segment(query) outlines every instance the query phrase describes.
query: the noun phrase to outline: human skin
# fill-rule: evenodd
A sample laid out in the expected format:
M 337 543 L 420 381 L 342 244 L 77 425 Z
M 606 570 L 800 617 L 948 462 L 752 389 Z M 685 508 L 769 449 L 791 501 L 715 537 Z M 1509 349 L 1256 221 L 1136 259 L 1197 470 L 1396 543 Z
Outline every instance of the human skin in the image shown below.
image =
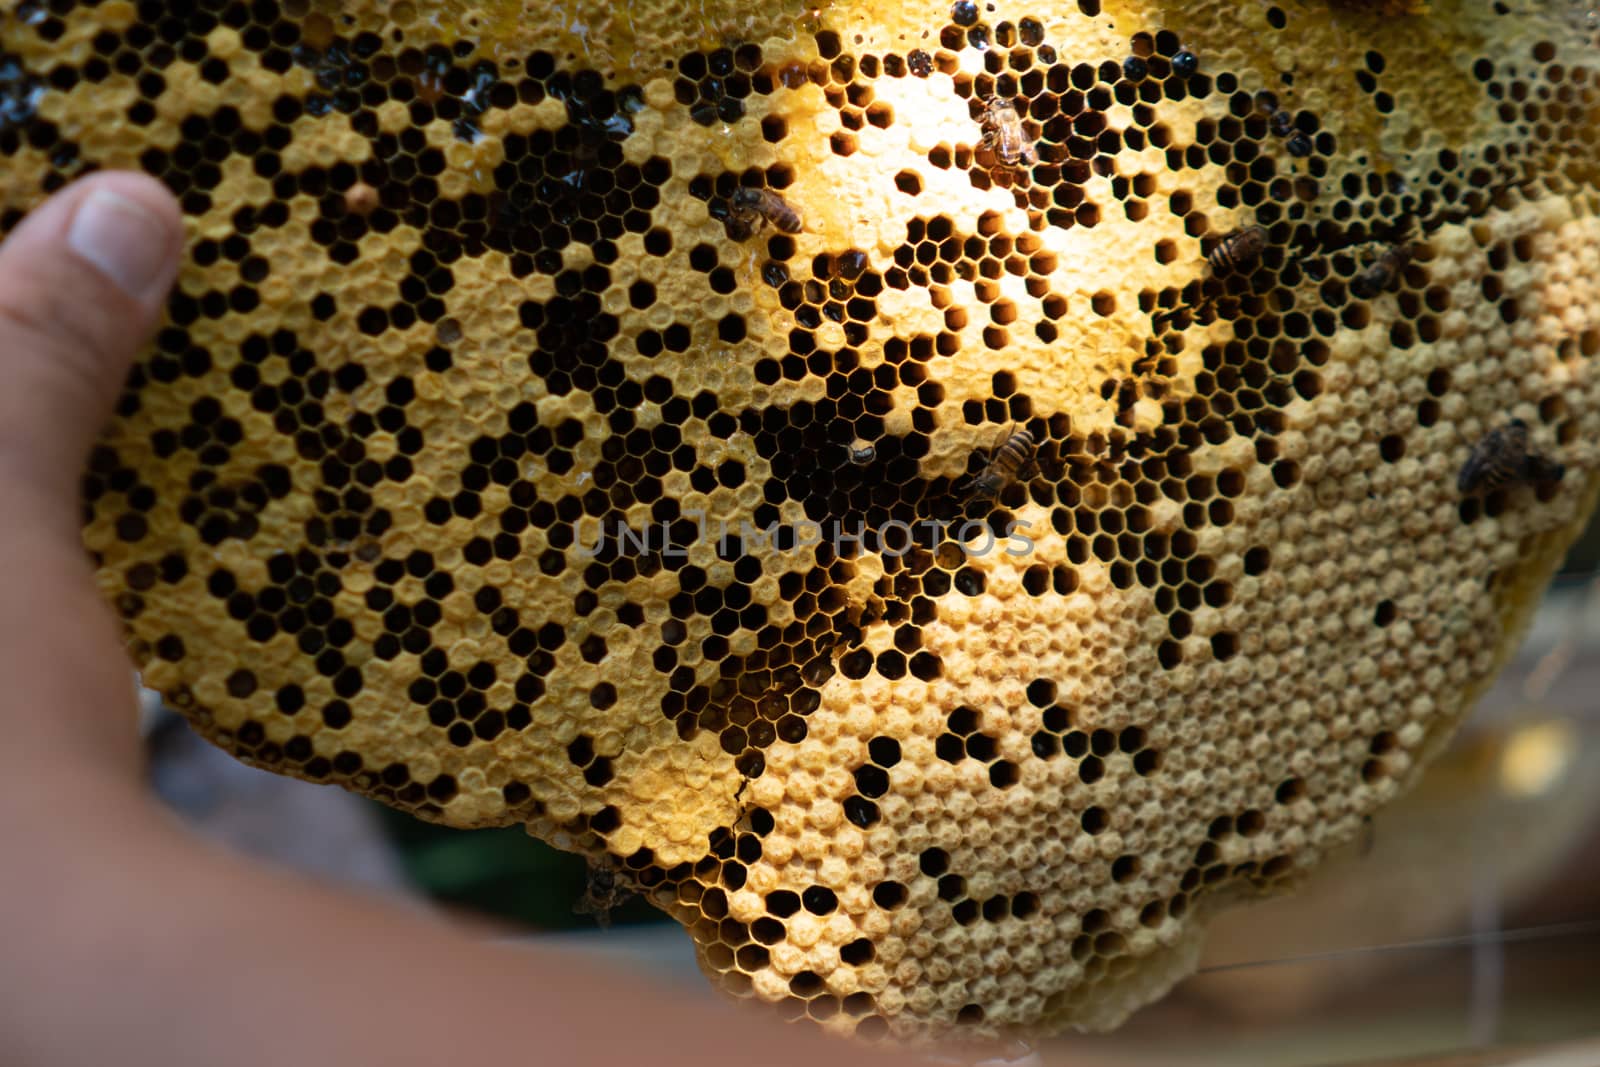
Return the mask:
M 0 247 L 0 722 L 0 1061 L 30 1067 L 115 1063 L 122 1067 L 250 1067 L 296 1063 L 410 1065 L 621 1063 L 642 1064 L 893 1065 L 913 1062 L 883 1049 L 857 1049 L 711 1000 L 698 990 L 683 994 L 559 951 L 493 945 L 434 919 L 252 862 L 191 837 L 156 805 L 143 789 L 130 663 L 79 542 L 78 474 L 139 346 L 155 327 L 184 242 L 178 206 L 162 185 L 138 174 L 99 174 L 66 188 L 31 214 Z

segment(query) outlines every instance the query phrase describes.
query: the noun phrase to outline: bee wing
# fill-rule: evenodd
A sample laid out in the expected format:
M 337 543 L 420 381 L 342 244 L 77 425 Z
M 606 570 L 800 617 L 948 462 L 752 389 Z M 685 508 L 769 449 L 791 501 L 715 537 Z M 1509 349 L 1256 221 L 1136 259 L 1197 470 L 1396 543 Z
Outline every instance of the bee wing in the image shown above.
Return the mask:
M 990 471 L 994 454 L 1005 440 L 1005 431 L 993 442 L 985 455 L 983 464 L 979 471 L 964 478 L 953 484 L 952 489 L 963 486 L 965 490 L 962 500 L 963 506 L 984 494 L 983 483 L 984 476 Z
M 1018 471 L 1018 477 L 1024 479 L 1030 479 L 1041 474 L 1042 470 L 1039 461 L 1040 442 L 1035 440 L 1030 443 L 1027 458 Z
M 1538 482 L 1558 482 L 1564 479 L 1565 465 L 1542 455 L 1533 455 L 1528 458 L 1526 465 L 1526 476 L 1529 481 Z
M 960 503 L 963 508 L 974 501 L 982 498 L 988 494 L 985 484 L 985 476 L 989 469 L 988 463 L 977 473 L 963 478 L 952 484 L 952 492 L 961 491 Z

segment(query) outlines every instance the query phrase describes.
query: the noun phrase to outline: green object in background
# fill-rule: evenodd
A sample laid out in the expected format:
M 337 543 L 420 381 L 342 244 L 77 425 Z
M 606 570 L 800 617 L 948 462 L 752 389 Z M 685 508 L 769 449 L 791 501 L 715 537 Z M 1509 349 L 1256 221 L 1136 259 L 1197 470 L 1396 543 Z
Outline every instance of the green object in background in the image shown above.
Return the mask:
M 373 802 L 387 840 L 393 845 L 410 880 L 418 889 L 440 903 L 531 927 L 550 930 L 595 928 L 595 916 L 575 914 L 574 905 L 586 894 L 587 864 L 583 858 L 551 848 L 516 827 L 469 831 L 431 825 Z M 667 921 L 667 917 L 637 896 L 626 901 L 610 913 L 610 923 L 618 925 Z
M 1560 568 L 1558 574 L 1569 579 L 1575 576 L 1592 577 L 1600 568 L 1600 514 L 1589 522 L 1584 532 L 1569 550 L 1566 558 Z

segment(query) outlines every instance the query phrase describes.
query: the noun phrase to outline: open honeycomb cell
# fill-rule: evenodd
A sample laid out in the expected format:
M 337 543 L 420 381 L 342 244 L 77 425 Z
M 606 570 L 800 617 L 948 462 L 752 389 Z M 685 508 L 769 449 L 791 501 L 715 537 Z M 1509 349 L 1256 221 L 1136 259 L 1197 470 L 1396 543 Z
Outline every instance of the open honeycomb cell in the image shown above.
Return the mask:
M 840 1033 L 904 1039 L 1110 1027 L 1192 969 L 1207 919 L 1224 906 L 1289 886 L 1414 780 L 1506 657 L 1538 592 L 1594 504 L 1600 407 L 1600 230 L 1596 138 L 1600 53 L 1580 5 L 1102 3 L 761 5 L 433 3 L 7 0 L 0 30 L 0 227 L 75 176 L 100 167 L 140 168 L 168 184 L 188 214 L 190 259 L 84 479 L 85 538 L 145 675 L 204 735 L 251 764 L 351 789 L 455 827 L 515 824 L 592 860 L 598 889 L 639 891 L 686 925 L 716 986 Z M 1491 485 L 1463 493 L 1462 466 L 1513 419 L 1526 427 Z

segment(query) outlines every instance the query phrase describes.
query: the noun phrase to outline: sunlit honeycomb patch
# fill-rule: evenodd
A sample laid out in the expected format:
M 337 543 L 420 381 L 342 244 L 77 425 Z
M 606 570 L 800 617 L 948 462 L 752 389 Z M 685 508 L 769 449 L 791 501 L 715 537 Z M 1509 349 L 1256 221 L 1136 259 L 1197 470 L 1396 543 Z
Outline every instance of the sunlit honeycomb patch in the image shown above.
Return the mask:
M 190 217 L 189 257 L 160 333 L 135 369 L 84 480 L 86 539 L 146 677 L 210 739 L 253 764 L 346 787 L 456 827 L 514 824 L 594 861 L 587 911 L 637 891 L 684 923 L 717 986 L 840 1033 L 897 1039 L 1112 1026 L 1192 968 L 1207 917 L 1223 906 L 1287 887 L 1413 780 L 1508 653 L 1530 603 L 1593 503 L 1600 323 L 1592 125 L 1600 84 L 1593 30 L 1576 11 L 1413 12 L 1418 5 L 1192 5 L 1181 14 L 1084 1 L 1051 11 L 967 3 L 826 11 L 596 7 L 589 46 L 539 11 L 459 4 L 22 3 L 7 4 L 0 46 L 1 225 L 86 170 L 131 166 L 165 181 Z

